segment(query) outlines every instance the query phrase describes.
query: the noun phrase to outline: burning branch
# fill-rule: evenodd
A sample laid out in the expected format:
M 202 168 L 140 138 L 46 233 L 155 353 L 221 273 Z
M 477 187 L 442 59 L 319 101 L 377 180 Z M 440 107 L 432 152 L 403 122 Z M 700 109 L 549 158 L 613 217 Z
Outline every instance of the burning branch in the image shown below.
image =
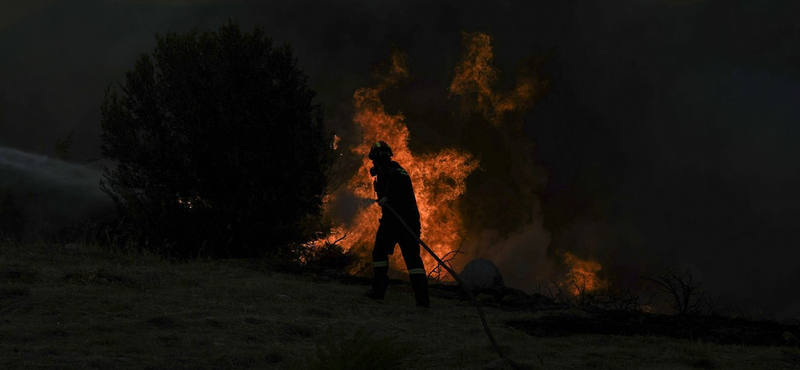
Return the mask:
M 605 280 L 600 278 L 597 274 L 602 268 L 601 264 L 596 261 L 582 259 L 571 253 L 563 251 L 562 255 L 565 263 L 569 268 L 566 278 L 557 284 L 568 287 L 573 297 L 582 298 L 589 293 L 607 288 L 608 284 Z
M 347 237 L 347 234 L 344 234 L 343 236 L 337 239 L 334 242 L 330 243 L 327 239 L 326 242 L 327 244 L 332 245 L 338 245 L 339 242 L 343 240 Z
M 438 283 L 442 282 L 447 275 L 447 268 L 437 261 L 437 266 L 430 271 L 428 275 L 428 279 L 434 279 Z M 461 251 L 463 244 L 458 247 L 458 250 L 451 251 L 447 253 L 441 257 L 442 262 L 452 269 L 450 262 L 459 254 L 465 254 Z
M 324 194 L 327 197 L 333 194 L 343 185 L 348 181 L 343 166 L 342 154 L 339 150 L 339 143 L 341 139 L 338 135 L 334 135 L 332 143 L 332 147 L 334 151 L 332 158 L 330 158 L 330 165 L 327 170 L 326 175 L 326 188 Z
M 587 305 L 592 301 L 592 297 L 587 293 L 586 280 L 584 277 L 580 286 L 575 279 L 571 280 L 572 284 L 576 293 L 574 297 L 577 305 L 583 306 Z

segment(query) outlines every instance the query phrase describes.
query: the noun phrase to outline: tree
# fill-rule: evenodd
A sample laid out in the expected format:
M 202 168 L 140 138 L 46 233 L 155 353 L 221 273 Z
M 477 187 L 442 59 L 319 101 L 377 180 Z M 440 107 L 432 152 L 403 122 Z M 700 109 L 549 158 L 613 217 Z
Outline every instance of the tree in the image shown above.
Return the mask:
M 316 94 L 306 86 L 307 77 L 298 67 L 289 44 L 275 48 L 259 26 L 251 33 L 243 33 L 237 24 L 230 21 L 215 32 L 193 30 L 185 34 L 169 33 L 163 37 L 156 35 L 157 45 L 151 56 L 143 53 L 118 89 L 107 89 L 102 107 L 102 156 L 117 163 L 115 169 L 106 168 L 102 188 L 114 200 L 121 212 L 127 235 L 140 244 L 176 257 L 186 257 L 202 253 L 214 256 L 250 256 L 268 252 L 278 252 L 294 243 L 301 243 L 309 238 L 308 221 L 319 217 L 333 155 L 332 144 L 323 126 L 322 106 L 311 102 Z
M 63 160 L 69 159 L 74 141 L 73 135 L 75 134 L 73 129 L 68 135 L 68 136 L 63 139 L 57 140 L 55 146 L 55 154 L 56 158 Z

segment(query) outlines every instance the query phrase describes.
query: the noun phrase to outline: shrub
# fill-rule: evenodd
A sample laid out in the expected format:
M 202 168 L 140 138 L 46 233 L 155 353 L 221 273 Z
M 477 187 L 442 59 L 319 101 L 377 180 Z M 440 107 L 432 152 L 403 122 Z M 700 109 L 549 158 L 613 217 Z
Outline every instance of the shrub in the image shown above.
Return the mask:
M 346 272 L 349 267 L 357 262 L 357 257 L 352 253 L 343 249 L 339 244 L 327 242 L 321 245 L 302 245 L 297 247 L 294 251 L 293 255 L 299 256 L 304 270 L 310 269 L 313 270 L 330 270 L 338 272 Z
M 654 277 L 643 277 L 644 279 L 656 284 L 659 292 L 667 293 L 670 302 L 676 313 L 683 316 L 688 315 L 696 315 L 701 313 L 703 308 L 706 303 L 706 294 L 702 287 L 702 283 L 695 280 L 689 269 L 682 274 L 672 269 L 665 269 L 665 272 Z
M 0 195 L 0 240 L 4 239 L 17 240 L 22 239 L 25 229 L 25 218 L 21 210 L 14 199 L 14 195 L 8 192 L 2 192 Z
M 230 22 L 215 32 L 170 33 L 163 37 L 157 36 L 157 46 L 151 55 L 143 54 L 126 76 L 126 82 L 117 89 L 107 89 L 102 108 L 102 156 L 117 163 L 114 169 L 106 169 L 102 188 L 116 203 L 123 217 L 125 234 L 149 249 L 159 251 L 172 257 L 190 257 L 200 254 L 220 257 L 257 255 L 266 252 L 280 252 L 285 247 L 311 239 L 310 219 L 318 218 L 326 191 L 327 175 L 334 157 L 332 143 L 324 130 L 321 105 L 311 102 L 315 95 L 306 85 L 307 77 L 298 67 L 289 44 L 275 48 L 259 26 L 251 33 L 243 33 L 235 22 Z

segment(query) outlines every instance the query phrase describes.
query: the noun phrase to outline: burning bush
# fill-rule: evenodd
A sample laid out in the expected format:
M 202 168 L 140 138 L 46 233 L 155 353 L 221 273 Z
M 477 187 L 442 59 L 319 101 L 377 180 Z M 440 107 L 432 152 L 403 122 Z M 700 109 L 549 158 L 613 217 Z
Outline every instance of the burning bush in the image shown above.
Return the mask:
M 242 33 L 237 24 L 230 22 L 215 32 L 170 33 L 163 37 L 156 36 L 158 43 L 152 55 L 143 54 L 126 76 L 126 83 L 118 89 L 108 89 L 102 106 L 103 156 L 118 163 L 115 168 L 106 170 L 103 188 L 113 199 L 123 214 L 128 235 L 147 247 L 175 257 L 183 257 L 202 253 L 214 256 L 244 256 L 280 251 L 294 243 L 303 242 L 311 236 L 310 225 L 316 225 L 326 188 L 329 170 L 334 157 L 331 137 L 324 132 L 321 107 L 311 102 L 315 95 L 306 85 L 307 77 L 298 67 L 289 45 L 275 47 L 258 26 L 252 33 Z

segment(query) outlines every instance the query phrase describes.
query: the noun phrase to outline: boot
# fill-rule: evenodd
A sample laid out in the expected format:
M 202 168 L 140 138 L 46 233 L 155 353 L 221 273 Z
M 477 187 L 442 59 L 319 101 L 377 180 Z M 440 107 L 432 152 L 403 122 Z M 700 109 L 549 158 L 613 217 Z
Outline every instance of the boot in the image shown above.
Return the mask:
M 385 297 L 385 293 L 388 287 L 388 267 L 374 267 L 373 270 L 372 288 L 365 292 L 365 296 L 372 299 L 379 300 L 383 300 Z
M 412 286 L 414 290 L 415 298 L 417 307 L 429 308 L 430 302 L 428 291 L 427 278 L 424 274 L 410 274 L 409 277 Z
M 371 288 L 371 289 L 367 290 L 364 294 L 365 297 L 376 300 L 384 300 L 385 296 L 385 292 L 378 292 Z

